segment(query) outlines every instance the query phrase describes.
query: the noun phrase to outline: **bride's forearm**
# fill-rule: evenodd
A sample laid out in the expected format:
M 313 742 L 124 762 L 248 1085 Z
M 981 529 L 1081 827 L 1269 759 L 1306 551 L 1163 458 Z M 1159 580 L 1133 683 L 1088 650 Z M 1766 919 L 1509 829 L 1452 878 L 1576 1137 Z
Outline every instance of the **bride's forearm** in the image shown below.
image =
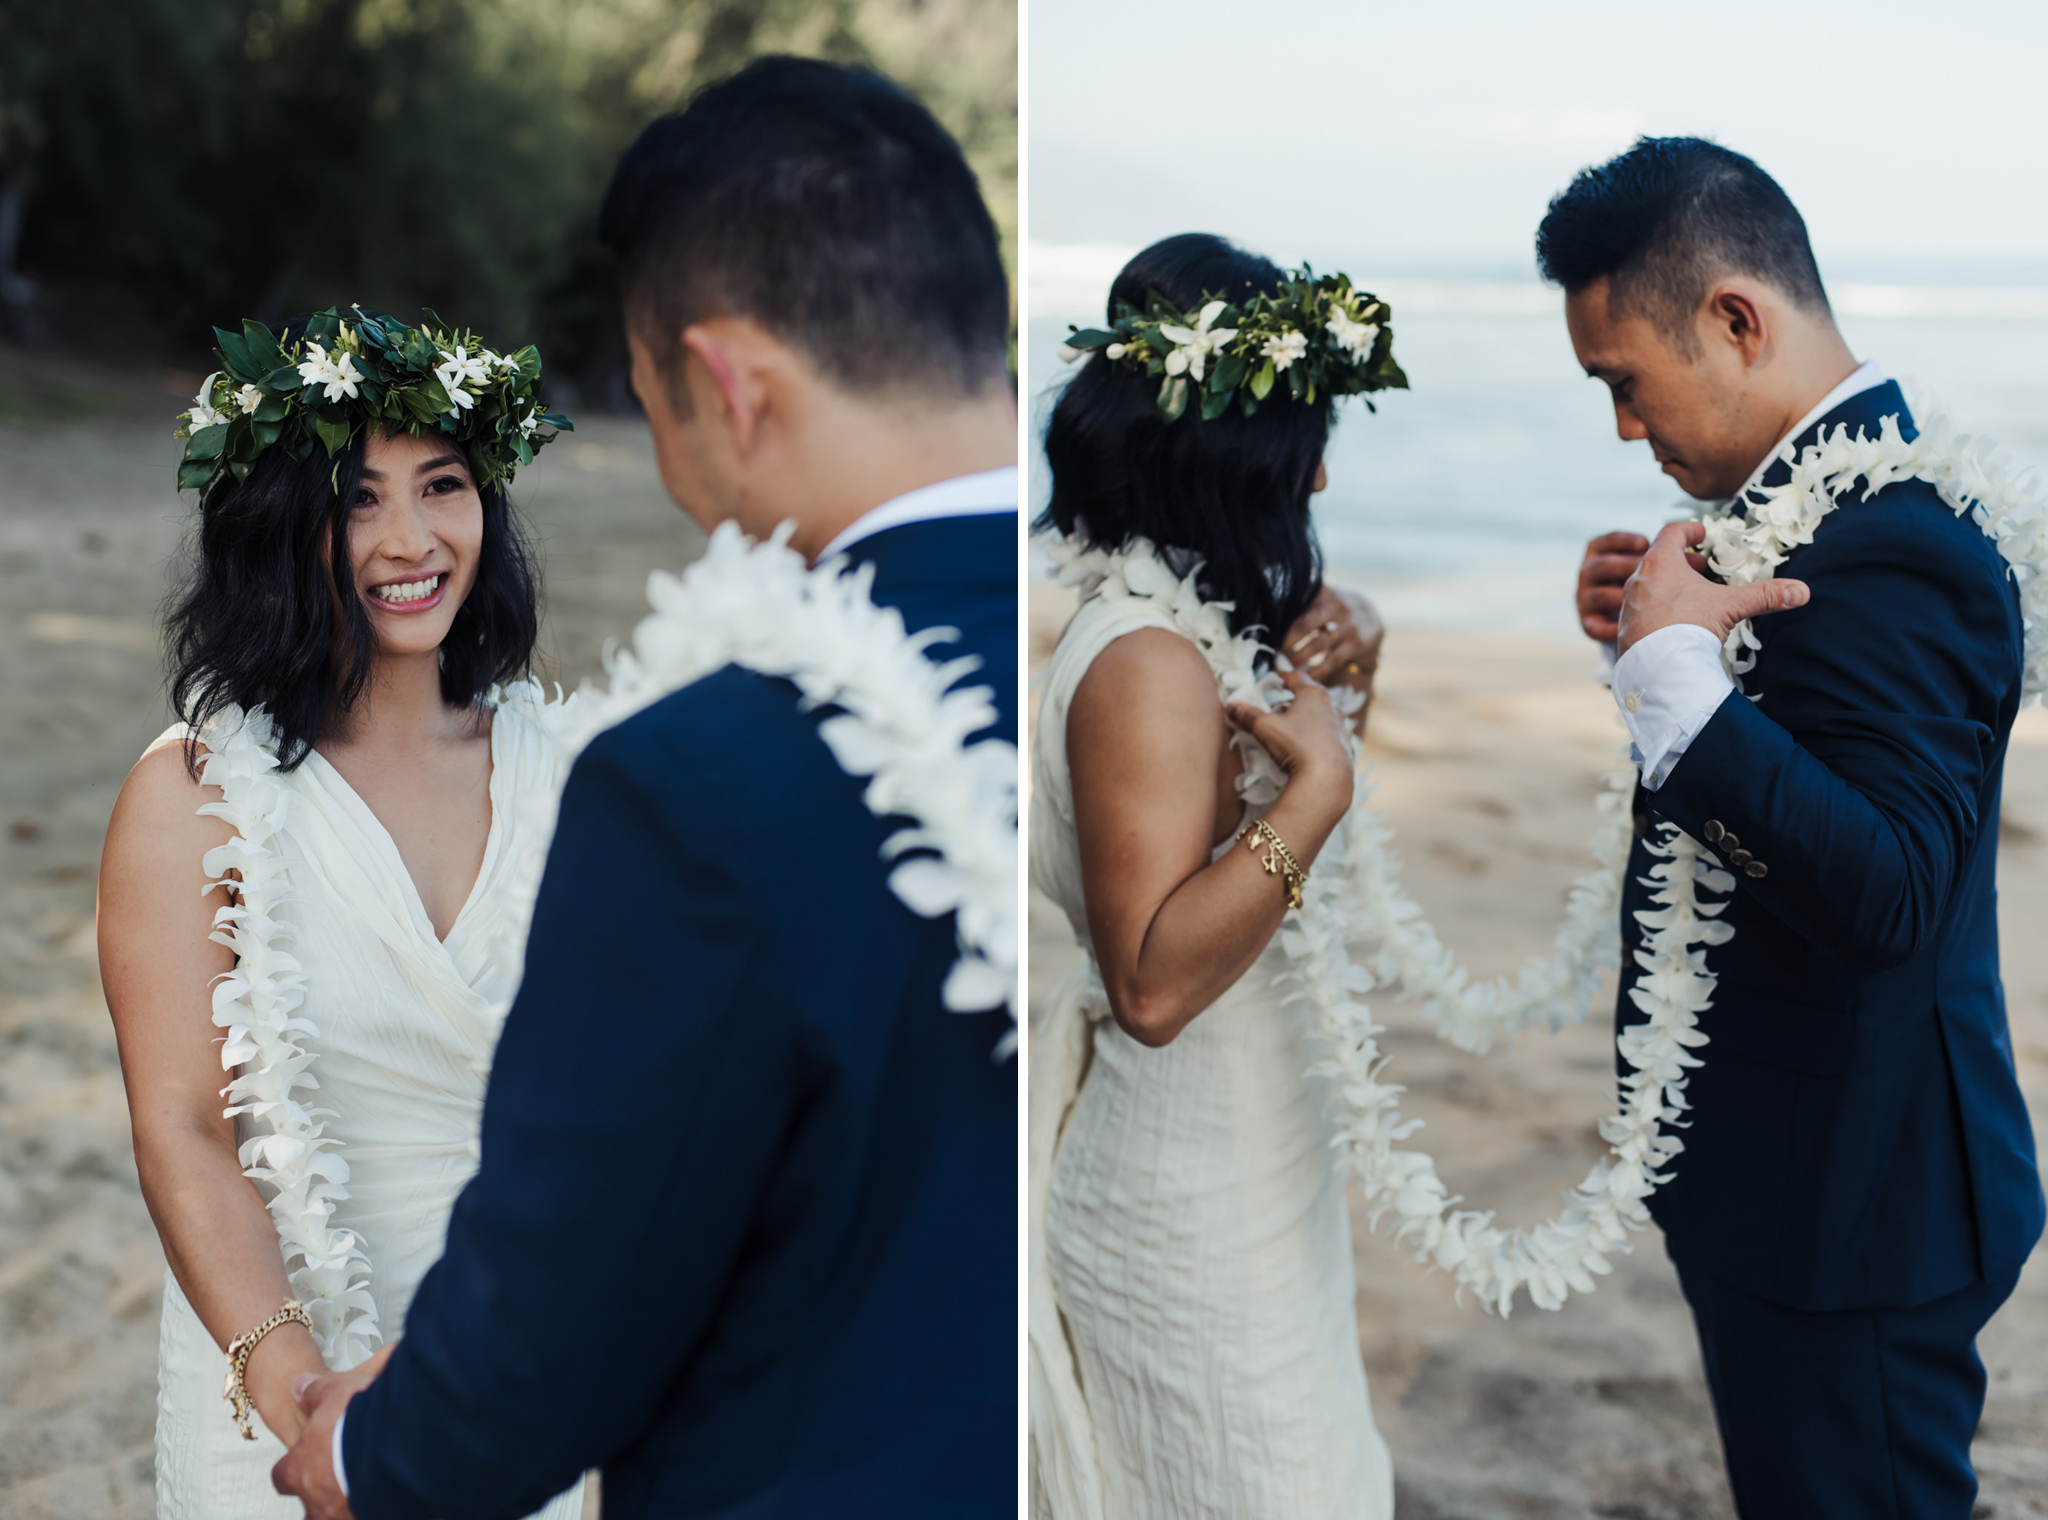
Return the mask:
M 216 1130 L 165 1124 L 158 1133 L 138 1125 L 136 1156 L 144 1196 L 172 1271 L 191 1306 L 223 1354 L 227 1343 L 268 1319 L 292 1293 L 273 1220 L 252 1182 L 244 1176 L 231 1139 Z M 299 1373 L 326 1371 L 315 1341 L 303 1326 L 289 1322 L 268 1333 L 251 1353 L 244 1381 L 262 1421 L 288 1447 L 304 1424 L 291 1389 Z M 224 1399 L 218 1417 L 231 1418 Z
M 1267 874 L 1258 855 L 1240 843 L 1188 878 L 1159 906 L 1131 963 L 1125 968 L 1103 967 L 1113 1015 L 1131 1037 L 1156 1048 L 1171 1042 L 1250 968 L 1283 922 L 1289 900 L 1283 876 Z M 1290 785 L 1264 817 L 1305 868 L 1311 869 L 1342 812 L 1333 810 L 1313 785 Z

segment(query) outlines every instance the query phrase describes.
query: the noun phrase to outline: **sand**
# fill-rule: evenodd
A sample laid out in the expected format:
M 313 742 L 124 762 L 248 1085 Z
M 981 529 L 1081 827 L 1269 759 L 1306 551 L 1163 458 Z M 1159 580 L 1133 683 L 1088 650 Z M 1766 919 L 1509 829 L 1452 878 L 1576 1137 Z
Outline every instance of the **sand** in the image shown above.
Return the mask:
M 1452 1286 L 1368 1231 L 1354 1199 L 1359 1326 L 1376 1416 L 1394 1454 L 1400 1520 L 1514 1520 L 1596 1516 L 1625 1520 L 1733 1520 L 1690 1318 L 1658 1235 L 1650 1231 L 1597 1292 L 1551 1314 L 1522 1304 L 1505 1323 L 1454 1299 Z M 1406 860 L 1404 879 L 1448 944 L 1477 974 L 1503 974 L 1549 949 L 1570 880 L 1587 869 L 1593 798 L 1620 736 L 1609 695 L 1592 683 L 1593 650 L 1586 644 L 1393 626 L 1388 636 L 1367 750 Z M 1414 1142 L 1433 1152 L 1448 1186 L 1512 1224 L 1548 1217 L 1601 1151 L 1594 1125 L 1610 1103 L 1610 1030 L 1600 1019 L 1476 1059 L 1441 1043 L 1410 1009 L 1383 1006 L 1392 1079 L 1407 1084 L 1404 1110 L 1428 1121 Z M 2025 715 L 2008 763 L 2000 880 L 2006 980 L 2019 1065 L 2035 1114 L 2048 1114 L 2048 959 L 2038 927 L 2048 919 L 2048 712 Z M 2015 1295 L 1981 1338 L 1992 1386 L 1975 1453 L 1983 1487 L 1978 1516 L 2048 1516 L 2048 1267 L 2038 1251 Z M 1030 982 L 1049 988 L 1075 955 L 1063 914 L 1034 893 L 1030 927 Z M 1043 662 L 1072 604 L 1055 588 L 1038 585 L 1030 600 L 1033 666 Z
M 149 377 L 36 364 L 0 348 L 0 711 L 12 719 L 0 728 L 0 1516 L 7 1520 L 136 1520 L 153 1514 L 152 1459 L 157 1325 L 163 1260 L 137 1185 L 113 1036 L 97 979 L 93 922 L 95 875 L 108 812 L 128 767 L 168 722 L 153 624 L 193 498 L 173 495 L 172 417 L 197 387 L 198 375 Z M 596 420 L 546 450 L 515 489 L 544 551 L 549 598 L 542 673 L 571 680 L 596 670 L 603 639 L 630 634 L 649 567 L 687 564 L 704 541 L 659 490 L 645 433 L 636 422 Z

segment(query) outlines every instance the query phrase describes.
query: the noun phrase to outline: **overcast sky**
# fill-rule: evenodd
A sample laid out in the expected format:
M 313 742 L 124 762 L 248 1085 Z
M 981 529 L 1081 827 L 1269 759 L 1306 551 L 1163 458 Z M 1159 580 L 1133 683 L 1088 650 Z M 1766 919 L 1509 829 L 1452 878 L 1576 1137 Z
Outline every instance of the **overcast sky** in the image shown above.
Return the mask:
M 1753 157 L 1785 187 L 1806 218 L 1825 275 L 1855 279 L 1988 279 L 2000 284 L 2048 285 L 2048 5 L 1987 0 L 1673 4 L 1572 0 L 1305 0 L 1030 0 L 1028 213 L 1032 242 L 1137 246 L 1181 229 L 1223 232 L 1287 264 L 1306 258 L 1355 268 L 1519 276 L 1531 272 L 1531 235 L 1548 199 L 1578 168 L 1621 151 L 1640 133 L 1705 135 Z

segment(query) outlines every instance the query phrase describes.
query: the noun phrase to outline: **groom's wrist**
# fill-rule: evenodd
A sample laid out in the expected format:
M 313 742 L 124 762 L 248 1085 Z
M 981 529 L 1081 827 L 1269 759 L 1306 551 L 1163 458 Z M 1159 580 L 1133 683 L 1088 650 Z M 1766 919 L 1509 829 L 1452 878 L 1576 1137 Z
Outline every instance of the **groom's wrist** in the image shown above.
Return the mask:
M 1617 660 L 1612 675 L 1612 692 L 1632 741 L 1633 757 L 1641 767 L 1644 785 L 1653 792 L 1666 780 L 1695 737 L 1734 688 L 1721 661 L 1721 640 L 1710 628 L 1680 622 L 1656 630 L 1631 645 Z

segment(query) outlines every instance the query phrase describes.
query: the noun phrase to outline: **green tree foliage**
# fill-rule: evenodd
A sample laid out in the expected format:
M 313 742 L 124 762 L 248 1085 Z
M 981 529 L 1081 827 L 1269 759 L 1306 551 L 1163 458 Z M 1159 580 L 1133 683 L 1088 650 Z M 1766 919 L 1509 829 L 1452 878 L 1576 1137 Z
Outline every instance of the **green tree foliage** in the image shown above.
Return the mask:
M 919 94 L 964 143 L 1014 258 L 1017 165 L 1016 0 L 0 0 L 0 304 L 12 275 L 5 238 L 9 203 L 22 230 L 16 257 L 48 306 L 88 306 L 194 347 L 211 325 L 359 301 L 401 313 L 436 305 L 507 346 L 542 338 L 556 361 L 616 390 L 616 323 L 589 226 L 613 160 L 645 123 L 760 52 L 785 51 L 877 66 Z

